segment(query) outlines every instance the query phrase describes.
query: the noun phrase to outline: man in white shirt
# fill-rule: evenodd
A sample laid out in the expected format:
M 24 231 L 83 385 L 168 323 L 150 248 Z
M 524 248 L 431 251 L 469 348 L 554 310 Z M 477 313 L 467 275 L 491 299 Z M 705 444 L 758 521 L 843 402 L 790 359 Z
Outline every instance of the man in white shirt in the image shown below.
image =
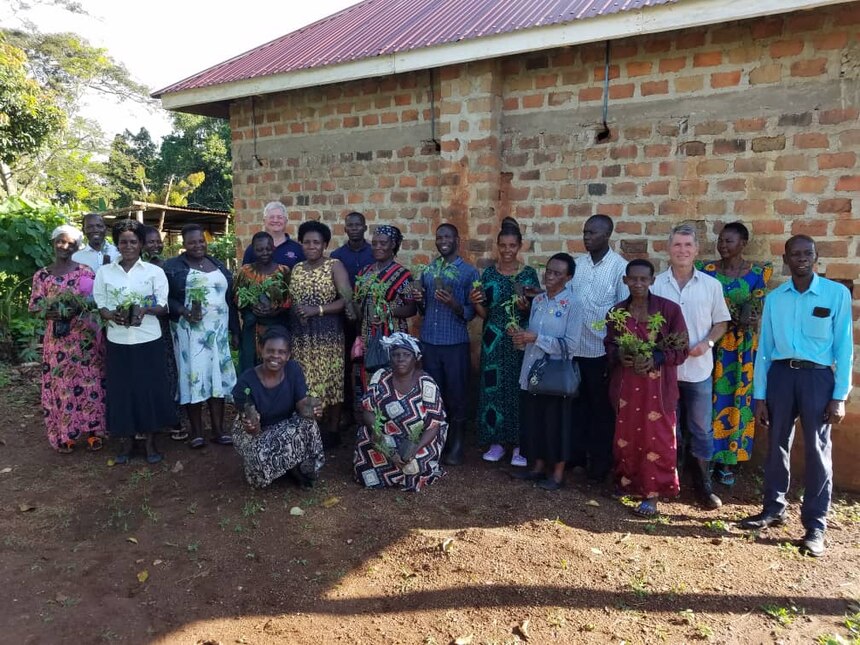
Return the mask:
M 116 247 L 105 239 L 106 233 L 106 225 L 100 214 L 90 213 L 84 216 L 83 229 L 87 239 L 87 246 L 75 252 L 72 257 L 72 261 L 89 266 L 95 273 L 104 264 L 112 262 L 120 256 Z
M 623 281 L 627 264 L 626 260 L 610 248 L 609 243 L 614 227 L 612 219 L 604 214 L 596 214 L 586 221 L 583 230 L 583 241 L 587 254 L 576 258 L 576 272 L 567 285 L 579 298 L 582 304 L 583 314 L 574 347 L 574 355 L 579 365 L 582 380 L 577 401 L 574 428 L 574 446 L 578 454 L 573 460 L 576 465 L 586 465 L 589 483 L 599 484 L 605 480 L 612 467 L 612 445 L 615 422 L 614 413 L 608 397 L 608 365 L 603 341 L 606 331 L 594 329 L 594 323 L 604 320 L 609 309 L 629 296 L 629 292 Z
M 694 262 L 698 253 L 698 244 L 695 230 L 691 225 L 684 224 L 674 227 L 669 238 L 670 268 L 656 277 L 650 292 L 676 302 L 681 307 L 689 334 L 689 357 L 678 369 L 679 404 L 678 423 L 678 448 L 679 470 L 683 467 L 686 444 L 689 440 L 689 450 L 695 460 L 693 466 L 694 480 L 700 500 L 706 508 L 717 509 L 723 504 L 713 492 L 711 484 L 710 467 L 713 454 L 712 399 L 713 348 L 726 331 L 730 316 L 719 281 L 695 269 Z

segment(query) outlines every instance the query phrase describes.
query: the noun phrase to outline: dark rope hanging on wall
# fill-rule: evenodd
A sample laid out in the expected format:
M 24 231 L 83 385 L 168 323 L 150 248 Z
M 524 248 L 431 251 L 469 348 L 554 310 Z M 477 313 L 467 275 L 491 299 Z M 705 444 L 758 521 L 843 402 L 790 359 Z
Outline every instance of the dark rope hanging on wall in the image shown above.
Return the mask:
M 431 129 L 431 140 L 435 146 L 435 150 L 438 154 L 441 150 L 441 145 L 437 138 L 436 131 L 436 120 L 435 97 L 435 81 L 434 68 L 429 68 L 429 77 L 430 107 Z
M 609 88 L 610 64 L 610 49 L 611 45 L 610 41 L 606 41 L 605 46 L 604 86 L 603 97 L 602 120 L 603 129 L 596 134 L 596 143 L 602 143 L 606 141 L 610 138 L 611 134 L 608 124 L 608 110 Z
M 262 167 L 264 164 L 263 160 L 260 158 L 257 152 L 257 125 L 256 118 L 255 101 L 255 97 L 251 97 L 252 118 L 253 140 L 253 157 L 259 166 Z

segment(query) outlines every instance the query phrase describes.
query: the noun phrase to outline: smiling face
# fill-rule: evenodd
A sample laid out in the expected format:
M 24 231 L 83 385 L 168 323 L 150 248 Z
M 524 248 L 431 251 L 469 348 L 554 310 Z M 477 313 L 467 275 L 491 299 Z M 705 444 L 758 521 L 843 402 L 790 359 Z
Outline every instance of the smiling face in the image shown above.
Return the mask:
M 416 356 L 410 351 L 401 347 L 396 347 L 391 350 L 389 354 L 389 358 L 392 371 L 395 375 L 403 377 L 411 374 L 415 369 L 417 362 Z
M 355 243 L 361 242 L 364 238 L 367 228 L 365 222 L 358 215 L 351 215 L 346 218 L 345 227 L 345 231 L 349 241 Z
M 202 260 L 206 254 L 207 244 L 202 231 L 196 230 L 190 231 L 183 237 L 183 246 L 185 247 L 187 256 L 192 259 L 197 260 Z
M 811 275 L 818 257 L 815 245 L 812 241 L 800 238 L 793 241 L 787 251 L 783 256 L 783 259 L 790 271 L 792 276 L 798 278 L 805 278 Z
M 648 267 L 636 265 L 627 268 L 627 272 L 623 278 L 623 282 L 628 288 L 632 297 L 638 300 L 647 297 L 650 286 L 653 285 L 655 278 Z
M 160 256 L 163 251 L 164 245 L 160 234 L 156 231 L 151 231 L 147 233 L 145 240 L 144 251 L 150 257 L 155 257 Z
M 286 213 L 284 209 L 275 207 L 268 210 L 265 214 L 263 220 L 264 230 L 274 237 L 281 237 L 284 233 L 286 222 Z
M 254 241 L 253 250 L 258 263 L 262 266 L 266 266 L 270 264 L 272 260 L 274 248 L 273 240 L 266 238 L 259 238 Z
M 378 233 L 374 233 L 371 243 L 373 257 L 376 262 L 381 263 L 389 261 L 394 257 L 394 242 L 389 236 Z
M 549 261 L 546 267 L 544 275 L 544 284 L 548 293 L 552 295 L 560 291 L 571 277 L 569 272 L 567 263 L 559 259 L 554 259 Z
M 302 246 L 306 260 L 313 262 L 319 260 L 322 256 L 327 246 L 322 235 L 316 231 L 307 231 L 302 238 Z
M 742 255 L 747 243 L 738 232 L 730 229 L 723 229 L 719 235 L 717 242 L 717 250 L 721 258 L 725 260 L 740 256 Z
M 455 230 L 448 226 L 440 226 L 436 232 L 435 243 L 437 250 L 443 258 L 447 258 L 456 254 L 458 249 L 459 241 L 459 237 Z
M 65 233 L 60 233 L 52 242 L 55 258 L 60 261 L 64 261 L 70 259 L 72 254 L 78 249 L 78 243 Z
M 97 250 L 101 248 L 105 238 L 106 230 L 106 226 L 101 216 L 96 215 L 92 215 L 85 218 L 84 227 L 84 232 L 87 238 L 88 243 L 92 248 Z
M 140 258 L 141 250 L 141 244 L 139 239 L 135 233 L 131 231 L 123 231 L 120 235 L 117 241 L 117 246 L 123 262 L 135 262 Z
M 678 269 L 688 269 L 692 267 L 698 252 L 698 246 L 695 236 L 684 234 L 673 234 L 670 240 L 668 251 L 672 267 Z
M 289 345 L 285 339 L 281 338 L 273 338 L 266 341 L 261 349 L 262 365 L 268 371 L 277 373 L 283 370 L 286 363 L 290 358 L 290 350 Z
M 497 243 L 497 248 L 500 261 L 505 264 L 509 264 L 515 262 L 522 245 L 516 236 L 512 235 L 499 235 Z

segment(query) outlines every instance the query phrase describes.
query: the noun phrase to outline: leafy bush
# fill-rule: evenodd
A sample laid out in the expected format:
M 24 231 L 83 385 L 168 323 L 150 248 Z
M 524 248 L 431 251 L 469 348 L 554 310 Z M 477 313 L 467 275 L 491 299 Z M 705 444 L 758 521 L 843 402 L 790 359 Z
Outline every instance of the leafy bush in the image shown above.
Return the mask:
M 42 321 L 33 318 L 27 310 L 30 292 L 29 285 L 35 272 L 53 261 L 53 252 L 49 236 L 54 228 L 71 220 L 71 212 L 46 203 L 33 203 L 18 197 L 12 197 L 0 202 L 0 343 L 3 347 L 4 358 L 30 361 L 38 359 L 38 344 L 43 325 Z
M 222 261 L 232 270 L 237 266 L 237 238 L 232 234 L 226 234 L 228 235 L 218 236 L 211 242 L 207 246 L 207 253 Z

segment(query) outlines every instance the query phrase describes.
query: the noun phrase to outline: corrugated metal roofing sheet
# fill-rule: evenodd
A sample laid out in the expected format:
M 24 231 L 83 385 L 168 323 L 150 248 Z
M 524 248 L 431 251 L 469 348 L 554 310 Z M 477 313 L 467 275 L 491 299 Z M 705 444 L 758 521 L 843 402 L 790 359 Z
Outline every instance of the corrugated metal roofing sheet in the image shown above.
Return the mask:
M 154 96 L 300 70 L 320 67 L 531 28 L 568 22 L 677 2 L 679 0 L 365 0 L 357 4 L 158 91 Z

